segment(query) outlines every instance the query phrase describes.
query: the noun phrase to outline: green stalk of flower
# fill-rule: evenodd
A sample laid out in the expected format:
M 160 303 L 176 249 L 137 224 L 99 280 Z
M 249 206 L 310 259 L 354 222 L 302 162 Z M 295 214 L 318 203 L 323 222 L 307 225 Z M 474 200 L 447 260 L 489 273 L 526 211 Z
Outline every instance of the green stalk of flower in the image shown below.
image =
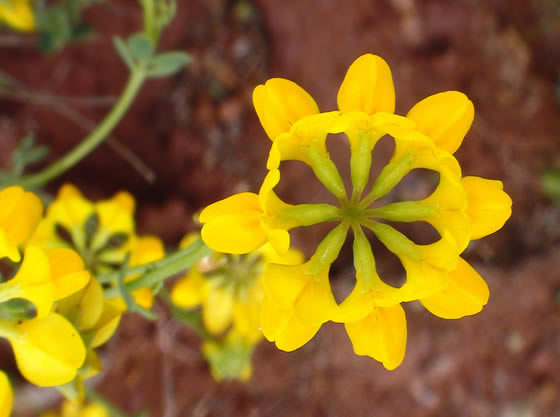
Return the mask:
M 16 327 L 15 323 L 9 320 L 4 319 L 0 318 L 0 336 L 7 339 L 16 340 L 22 337 L 21 331 Z
M 160 260 L 133 268 L 128 269 L 126 275 L 132 275 L 141 274 L 139 278 L 123 285 L 127 292 L 144 287 L 150 287 L 160 283 L 180 272 L 190 267 L 203 258 L 212 254 L 213 250 L 209 248 L 199 239 L 189 246 L 174 253 Z M 119 276 L 119 272 L 106 274 L 98 278 L 102 282 L 116 282 Z M 111 288 L 106 291 L 106 297 L 109 298 L 120 296 L 120 292 L 118 288 Z
M 143 65 L 138 65 L 132 69 L 130 76 L 123 92 L 109 113 L 97 127 L 72 150 L 40 172 L 22 177 L 16 182 L 25 188 L 37 188 L 42 186 L 71 168 L 78 163 L 104 141 L 122 118 L 134 100 L 147 76 Z

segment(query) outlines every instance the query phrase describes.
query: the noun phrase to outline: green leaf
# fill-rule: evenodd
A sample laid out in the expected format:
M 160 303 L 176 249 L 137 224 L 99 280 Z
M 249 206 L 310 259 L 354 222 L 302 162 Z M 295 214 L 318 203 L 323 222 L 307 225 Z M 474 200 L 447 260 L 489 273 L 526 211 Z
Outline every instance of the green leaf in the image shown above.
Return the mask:
M 183 52 L 169 52 L 158 55 L 151 60 L 147 72 L 148 76 L 153 77 L 163 77 L 171 75 L 177 72 L 190 63 L 191 59 L 189 55 Z
M 144 61 L 148 61 L 152 56 L 154 51 L 154 46 L 152 42 L 145 34 L 141 33 L 137 33 L 129 38 L 128 43 L 129 50 L 131 54 L 133 59 L 140 62 Z
M 127 44 L 119 37 L 113 37 L 113 44 L 119 55 L 130 70 L 134 67 L 134 61 L 130 51 Z

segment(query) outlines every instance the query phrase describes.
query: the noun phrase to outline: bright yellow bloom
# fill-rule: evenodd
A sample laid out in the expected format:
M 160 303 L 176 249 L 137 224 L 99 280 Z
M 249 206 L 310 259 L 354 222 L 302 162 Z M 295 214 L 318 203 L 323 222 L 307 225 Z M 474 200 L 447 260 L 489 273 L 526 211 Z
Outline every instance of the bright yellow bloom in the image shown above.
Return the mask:
M 21 257 L 18 247 L 25 243 L 35 231 L 40 221 L 43 209 L 42 203 L 36 195 L 30 192 L 26 192 L 22 187 L 16 186 L 11 186 L 0 191 L 0 258 L 7 257 L 14 262 L 19 262 Z
M 52 386 L 65 384 L 73 379 L 85 360 L 86 352 L 82 339 L 74 327 L 63 317 L 54 312 L 43 318 L 35 318 L 23 321 L 12 327 L 9 334 L 2 328 L 0 332 L 4 331 L 3 335 L 8 338 L 13 348 L 18 368 L 24 377 L 34 384 L 41 386 Z
M 35 30 L 35 20 L 31 3 L 33 0 L 3 0 L 0 4 L 0 20 L 15 29 L 24 32 L 29 32 Z
M 0 371 L 0 417 L 9 417 L 11 413 L 12 409 L 13 401 L 13 393 L 10 382 L 7 376 L 4 372 Z
M 450 91 L 433 95 L 417 103 L 405 117 L 394 114 L 395 92 L 389 67 L 381 57 L 367 54 L 358 58 L 348 70 L 337 95 L 338 111 L 320 113 L 317 104 L 302 88 L 288 80 L 273 79 L 255 89 L 253 100 L 260 121 L 272 142 L 267 165 L 272 190 L 279 182 L 281 161 L 297 160 L 309 165 L 318 179 L 338 199 L 339 207 L 323 204 L 286 205 L 272 192 L 274 210 L 250 193 L 233 196 L 208 207 L 201 217 L 204 226 L 201 238 L 212 248 L 233 253 L 245 253 L 268 241 L 279 253 L 289 246 L 289 229 L 325 222 L 339 223 L 320 243 L 311 259 L 302 265 L 267 265 L 263 274 L 265 293 L 261 310 L 261 326 L 265 337 L 284 350 L 295 350 L 310 340 L 322 324 L 330 320 L 344 323 L 356 353 L 373 357 L 391 370 L 403 361 L 406 343 L 406 318 L 400 303 L 419 300 L 433 313 L 443 318 L 457 318 L 479 312 L 488 300 L 488 288 L 483 280 L 460 256 L 471 241 L 499 230 L 511 215 L 511 199 L 503 190 L 502 182 L 475 177 L 465 177 L 454 154 L 460 146 L 474 119 L 474 105 L 462 92 Z M 390 193 L 410 171 L 419 167 L 439 173 L 439 184 L 433 193 L 423 200 L 371 205 Z M 350 295 L 339 304 L 334 300 L 329 281 L 329 268 L 337 256 L 351 228 L 354 236 L 353 249 L 357 283 Z M 386 284 L 376 272 L 374 255 L 363 228 L 370 230 L 400 261 L 406 271 L 406 282 L 399 288 Z M 329 156 L 326 142 L 327 134 L 345 133 L 351 152 L 350 162 L 351 192 L 347 191 L 345 182 Z M 387 222 L 428 222 L 439 233 L 439 239 L 432 244 L 418 245 Z M 394 138 L 395 148 L 392 157 L 370 185 L 373 148 L 387 134 Z M 269 234 L 270 228 L 280 237 L 283 244 Z
M 81 255 L 88 268 L 92 272 L 105 272 L 122 263 L 134 239 L 134 216 L 135 203 L 133 198 L 128 192 L 119 192 L 110 199 L 97 202 L 92 202 L 86 199 L 74 185 L 65 184 L 59 191 L 56 200 L 49 206 L 45 217 L 40 223 L 37 232 L 30 238 L 30 243 L 45 247 L 72 247 Z

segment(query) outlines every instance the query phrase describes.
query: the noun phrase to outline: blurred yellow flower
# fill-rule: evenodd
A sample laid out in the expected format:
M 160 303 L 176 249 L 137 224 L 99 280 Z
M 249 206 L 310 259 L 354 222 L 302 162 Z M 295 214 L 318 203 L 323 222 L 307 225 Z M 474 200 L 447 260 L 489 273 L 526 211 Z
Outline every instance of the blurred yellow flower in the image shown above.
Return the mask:
M 110 417 L 110 415 L 104 407 L 97 403 L 82 403 L 78 401 L 73 401 L 65 400 L 62 404 L 60 412 L 52 411 L 48 411 L 41 414 L 40 417 Z
M 32 5 L 32 0 L 3 0 L 0 4 L 0 21 L 5 23 L 14 29 L 24 32 L 29 32 L 35 30 L 35 20 Z
M 35 231 L 41 218 L 43 209 L 42 203 L 36 195 L 30 192 L 26 192 L 22 187 L 16 186 L 11 186 L 0 191 L 0 258 L 7 257 L 14 262 L 19 262 L 21 257 L 18 247 L 25 243 Z

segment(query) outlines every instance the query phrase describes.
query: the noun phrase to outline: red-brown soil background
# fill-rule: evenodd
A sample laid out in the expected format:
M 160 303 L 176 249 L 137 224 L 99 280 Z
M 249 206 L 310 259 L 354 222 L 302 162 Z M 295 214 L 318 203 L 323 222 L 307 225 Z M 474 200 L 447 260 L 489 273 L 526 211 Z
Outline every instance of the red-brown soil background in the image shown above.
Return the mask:
M 192 215 L 204 205 L 238 191 L 258 189 L 264 173 L 269 143 L 250 104 L 253 87 L 275 75 L 296 81 L 315 97 L 322 109 L 335 109 L 337 89 L 350 62 L 367 51 L 384 57 L 392 68 L 397 96 L 397 111 L 404 114 L 414 103 L 432 93 L 448 90 L 463 90 L 475 104 L 476 120 L 457 156 L 465 174 L 501 179 L 514 202 L 513 215 L 504 228 L 493 236 L 471 244 L 466 255 L 491 286 L 491 301 L 479 315 L 457 321 L 438 320 L 413 302 L 406 306 L 409 333 L 406 359 L 401 367 L 390 373 L 373 360 L 355 356 L 342 326 L 326 325 L 312 341 L 295 353 L 283 353 L 265 341 L 258 347 L 254 360 L 254 374 L 249 384 L 213 382 L 199 350 L 199 340 L 192 332 L 166 319 L 165 311 L 157 323 L 129 315 L 101 355 L 106 369 L 96 388 L 129 414 L 148 408 L 151 416 L 242 417 L 420 416 L 491 417 L 560 416 L 560 309 L 556 298 L 560 288 L 560 210 L 540 192 L 540 177 L 546 168 L 560 161 L 560 104 L 557 87 L 560 74 L 560 3 L 556 0 L 353 0 L 271 1 L 181 0 L 175 20 L 163 35 L 161 50 L 180 49 L 193 55 L 192 65 L 168 79 L 149 81 L 114 134 L 114 139 L 137 154 L 156 175 L 156 181 L 150 184 L 108 145 L 103 145 L 80 164 L 50 186 L 54 193 L 62 182 L 74 182 L 92 199 L 107 197 L 123 188 L 136 195 L 138 231 L 160 235 L 171 247 L 193 226 Z M 142 27 L 139 7 L 134 0 L 113 0 L 89 9 L 84 18 L 96 31 L 94 38 L 49 55 L 39 53 L 28 39 L 16 37 L 0 48 L 0 67 L 34 91 L 58 97 L 118 96 L 128 73 L 112 48 L 111 37 L 129 35 Z M 34 132 L 40 142 L 49 145 L 51 160 L 71 149 L 88 130 L 68 117 L 74 111 L 93 121 L 100 120 L 111 106 L 60 99 L 47 104 L 0 96 L 0 167 L 8 168 L 10 152 L 24 133 Z M 295 165 L 283 177 L 282 195 L 291 201 L 320 200 L 325 196 L 307 171 Z M 20 389 L 16 415 L 33 415 L 56 401 L 55 390 Z M 344 290 L 353 280 L 347 250 L 335 269 L 334 286 Z M 411 176 L 412 186 L 399 188 L 399 199 L 425 193 Z M 9 348 L 2 345 L 2 366 L 14 370 Z M 308 251 L 312 240 L 297 233 L 295 242 Z M 338 142 L 333 144 L 333 157 L 348 156 Z M 379 263 L 389 273 L 396 270 L 392 260 Z M 324 231 L 314 229 L 313 240 Z

